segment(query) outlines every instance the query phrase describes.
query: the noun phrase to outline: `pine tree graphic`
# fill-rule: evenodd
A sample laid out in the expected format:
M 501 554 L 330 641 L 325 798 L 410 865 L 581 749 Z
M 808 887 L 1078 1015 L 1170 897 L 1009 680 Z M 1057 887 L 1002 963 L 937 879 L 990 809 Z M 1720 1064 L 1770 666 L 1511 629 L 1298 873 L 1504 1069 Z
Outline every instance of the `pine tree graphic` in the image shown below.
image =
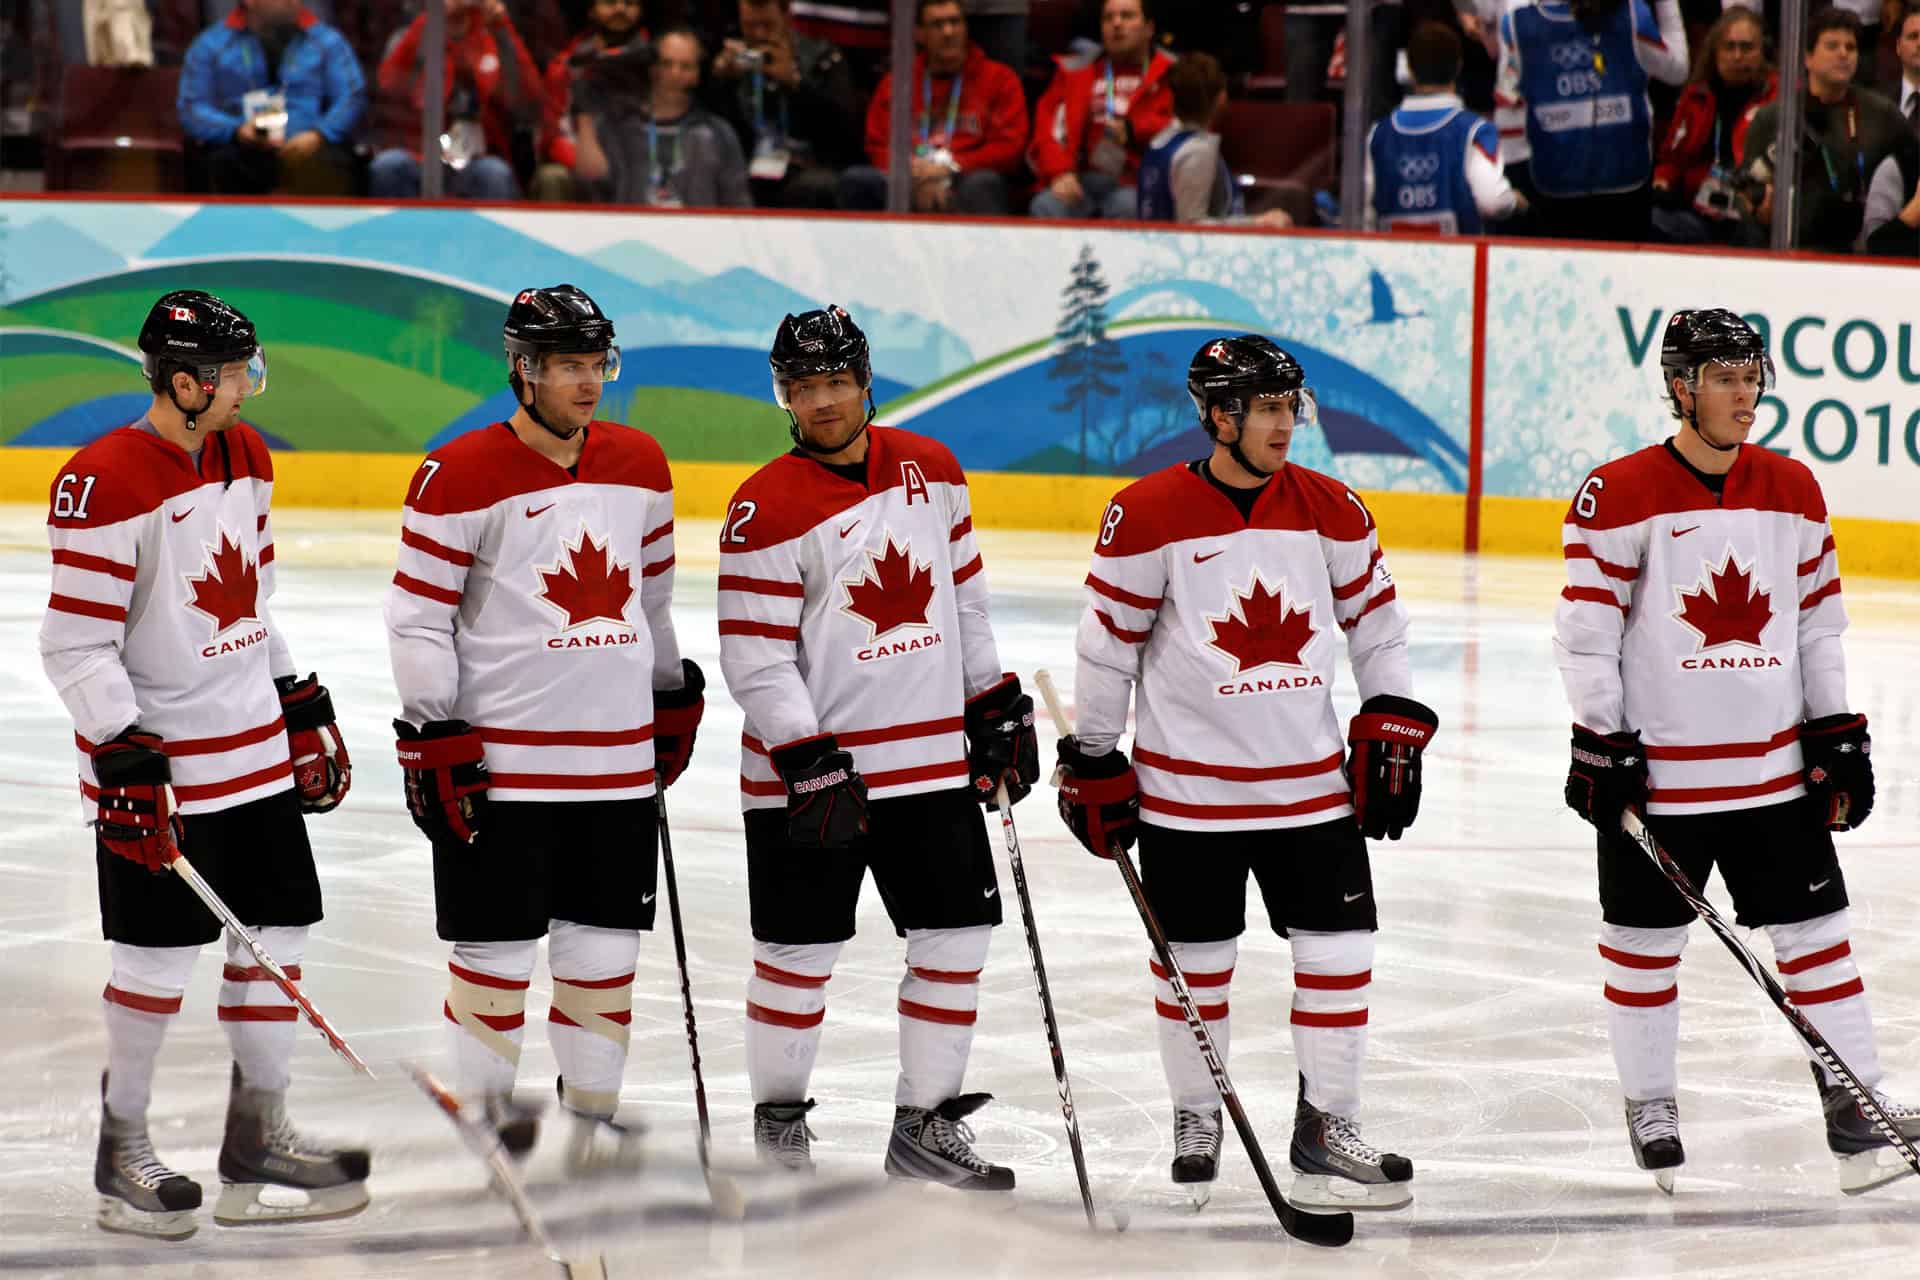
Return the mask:
M 1110 289 L 1090 245 L 1085 245 L 1071 268 L 1071 279 L 1063 291 L 1061 315 L 1054 334 L 1056 350 L 1047 370 L 1048 380 L 1063 384 L 1063 399 L 1052 407 L 1061 413 L 1078 409 L 1080 425 L 1078 447 L 1079 471 L 1087 472 L 1089 436 L 1097 403 L 1120 394 L 1117 380 L 1125 371 L 1125 364 L 1116 344 L 1108 337 L 1106 304 Z

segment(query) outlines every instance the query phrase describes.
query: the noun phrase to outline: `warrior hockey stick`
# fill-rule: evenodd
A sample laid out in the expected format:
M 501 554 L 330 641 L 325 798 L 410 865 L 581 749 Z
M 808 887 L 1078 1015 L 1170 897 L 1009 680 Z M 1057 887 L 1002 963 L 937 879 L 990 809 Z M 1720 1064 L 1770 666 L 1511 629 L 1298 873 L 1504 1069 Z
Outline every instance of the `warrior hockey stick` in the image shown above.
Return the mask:
M 1063 1115 L 1088 1226 L 1097 1229 L 1095 1208 L 1067 1069 L 1045 969 L 1019 842 L 1006 785 L 1002 779 L 997 795 L 1010 867 L 1020 905 L 1024 929 Z
M 470 1149 L 484 1161 L 492 1172 L 492 1185 L 507 1199 L 526 1234 L 568 1280 L 607 1280 L 604 1260 L 598 1257 L 569 1262 L 559 1251 L 530 1200 L 519 1175 L 494 1129 L 468 1113 L 454 1094 L 423 1067 L 408 1064 L 408 1074 L 448 1116 Z
M 698 1160 L 716 1213 L 722 1217 L 737 1220 L 745 1216 L 745 1199 L 738 1185 L 711 1167 L 711 1127 L 698 1042 L 695 1011 L 690 985 L 689 969 L 672 852 L 670 830 L 662 785 L 655 795 L 660 847 L 690 1060 L 699 1133 Z
M 374 1073 L 295 983 L 188 860 L 184 854 L 177 854 L 168 865 L 237 938 L 244 943 L 268 978 L 295 1004 L 326 1041 L 333 1052 L 366 1077 L 375 1078 Z
M 1304 1213 L 1288 1202 L 1279 1189 L 1258 1140 L 1202 1018 L 1162 928 L 1145 895 L 1138 873 L 1129 854 L 1116 843 L 1110 850 L 1177 1001 L 1258 1178 L 1285 1233 L 1306 1243 L 1330 1247 L 1345 1245 L 1352 1240 L 1354 1225 L 1351 1212 Z M 1049 672 L 1039 670 L 1035 678 L 1061 737 L 1071 732 Z
M 1758 984 L 1827 1071 L 1844 1086 L 1860 1108 L 1915 1173 L 1920 1175 L 1920 1152 L 1887 1117 L 1877 1100 L 1763 965 L 1648 829 L 1640 814 L 1629 808 L 1622 814 L 1622 829 L 1649 857 Z

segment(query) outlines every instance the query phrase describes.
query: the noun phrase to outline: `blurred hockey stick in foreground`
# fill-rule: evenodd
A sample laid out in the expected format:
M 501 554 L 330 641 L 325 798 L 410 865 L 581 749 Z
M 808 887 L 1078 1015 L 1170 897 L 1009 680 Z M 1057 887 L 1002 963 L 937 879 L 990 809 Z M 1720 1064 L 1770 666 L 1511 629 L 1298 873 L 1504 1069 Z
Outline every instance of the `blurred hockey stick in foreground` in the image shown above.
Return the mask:
M 492 1184 L 508 1201 L 528 1236 L 568 1280 L 607 1280 L 604 1259 L 598 1256 L 571 1262 L 560 1253 L 531 1202 L 518 1173 L 493 1127 L 466 1112 L 458 1098 L 424 1067 L 408 1064 L 406 1069 L 413 1080 L 445 1112 L 471 1150 L 485 1161 L 492 1173 Z
M 1002 821 L 1010 868 L 1017 892 L 1025 934 L 1066 1129 L 1088 1227 L 1097 1229 L 1096 1213 L 1067 1069 L 1045 969 L 1019 843 L 1004 779 L 998 789 L 997 804 Z M 1115 1224 L 1118 1229 L 1125 1230 L 1126 1220 L 1116 1211 Z
M 1300 1211 L 1283 1196 L 1193 998 L 1163 930 L 1146 897 L 1131 856 L 1116 844 L 1111 851 L 1170 985 L 1264 1191 L 1285 1233 L 1304 1242 L 1329 1247 L 1348 1244 L 1354 1232 L 1351 1212 L 1309 1213 Z M 1064 737 L 1071 731 L 1049 673 L 1043 670 L 1034 675 L 1059 734 Z
M 1648 856 L 1769 997 L 1823 1067 L 1847 1090 L 1863 1113 L 1887 1139 L 1913 1172 L 1920 1175 L 1920 1153 L 1884 1112 L 1871 1090 L 1863 1084 L 1743 941 L 1647 828 L 1640 814 L 1629 808 L 1622 815 L 1621 828 Z
M 371 1079 L 376 1075 L 293 981 L 253 934 L 223 901 L 183 854 L 177 854 L 167 865 L 229 930 L 244 943 L 260 967 L 287 998 L 294 1003 L 326 1041 L 333 1052 L 362 1074 Z M 167 799 L 171 811 L 178 812 L 170 784 Z

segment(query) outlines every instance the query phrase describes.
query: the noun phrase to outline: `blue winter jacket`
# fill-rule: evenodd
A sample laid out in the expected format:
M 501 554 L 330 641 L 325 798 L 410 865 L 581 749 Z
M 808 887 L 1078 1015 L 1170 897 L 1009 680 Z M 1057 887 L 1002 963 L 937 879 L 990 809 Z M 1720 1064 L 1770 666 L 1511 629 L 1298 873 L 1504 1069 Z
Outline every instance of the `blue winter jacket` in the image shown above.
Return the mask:
M 315 129 L 330 143 L 347 143 L 360 124 L 368 105 L 365 78 L 356 55 L 344 37 L 303 7 L 299 15 L 300 32 L 284 50 L 277 82 L 270 78 L 266 52 L 248 25 L 245 9 L 236 9 L 225 22 L 202 31 L 187 50 L 179 84 L 177 107 L 185 133 L 204 144 L 227 143 L 244 122 L 240 107 L 245 92 L 276 87 L 284 92 L 288 109 L 287 138 Z

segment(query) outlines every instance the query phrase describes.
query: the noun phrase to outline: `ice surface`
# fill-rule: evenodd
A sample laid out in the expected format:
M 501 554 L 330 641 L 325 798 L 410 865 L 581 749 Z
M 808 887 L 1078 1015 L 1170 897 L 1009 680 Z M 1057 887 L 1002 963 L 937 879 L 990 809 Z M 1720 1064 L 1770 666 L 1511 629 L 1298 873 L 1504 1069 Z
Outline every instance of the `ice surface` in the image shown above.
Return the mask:
M 997 1096 L 974 1120 L 983 1152 L 1016 1168 L 1021 1184 L 1010 1200 L 881 1185 L 896 1055 L 895 993 L 902 953 L 872 892 L 835 976 L 814 1088 L 821 1182 L 797 1192 L 761 1183 L 747 1226 L 712 1223 L 692 1160 L 693 1111 L 671 946 L 663 928 L 643 944 L 624 1103 L 651 1123 L 652 1168 L 636 1181 L 563 1187 L 552 1138 L 534 1156 L 534 1193 L 567 1248 L 605 1251 L 613 1275 L 1064 1276 L 1242 1274 L 1475 1276 L 1912 1274 L 1920 1233 L 1920 1183 L 1908 1180 L 1856 1200 L 1840 1197 L 1807 1071 L 1784 1023 L 1702 928 L 1683 967 L 1682 1119 L 1689 1160 L 1671 1201 L 1632 1165 L 1604 1033 L 1591 836 L 1559 803 L 1567 718 L 1548 642 L 1558 565 L 1388 553 L 1412 617 L 1417 693 L 1440 712 L 1421 821 L 1405 841 L 1374 847 L 1381 918 L 1363 1118 L 1368 1139 L 1415 1160 L 1417 1201 L 1405 1212 L 1361 1217 L 1350 1248 L 1320 1252 L 1281 1238 L 1233 1136 L 1211 1205 L 1197 1216 L 1169 1180 L 1170 1112 L 1157 1054 L 1144 939 L 1116 871 L 1071 844 L 1043 792 L 1017 812 L 1097 1198 L 1132 1212 L 1127 1235 L 1085 1232 L 1016 913 L 994 941 L 968 1085 Z M 446 1122 L 393 1070 L 373 1085 L 357 1080 L 304 1028 L 298 1042 L 293 1113 L 311 1131 L 368 1139 L 375 1148 L 374 1205 L 355 1220 L 302 1227 L 215 1229 L 170 1246 L 97 1232 L 90 1176 L 104 1040 L 98 998 L 106 973 L 89 847 L 73 790 L 70 724 L 39 669 L 34 639 L 49 586 L 39 512 L 0 511 L 0 799 L 0 1001 L 11 1033 L 0 1039 L 0 1274 L 145 1277 L 524 1276 L 546 1274 Z M 394 518 L 287 511 L 276 518 L 281 586 L 273 608 L 300 664 L 330 685 L 355 762 L 354 791 L 340 811 L 311 821 L 329 911 L 306 956 L 306 990 L 370 1060 L 440 1059 L 446 947 L 434 937 L 428 852 L 403 813 L 388 721 L 396 705 L 379 614 L 398 526 Z M 1895 1094 L 1920 1097 L 1920 788 L 1912 781 L 1920 747 L 1920 589 L 1847 579 L 1852 702 L 1872 717 L 1881 791 L 1872 822 L 1842 842 L 1861 960 Z M 740 1025 L 750 946 L 736 789 L 739 716 L 718 681 L 712 524 L 680 525 L 677 618 L 684 650 L 710 672 L 709 706 L 693 768 L 672 794 L 675 841 L 719 1159 L 745 1165 L 751 1138 Z M 983 533 L 1002 660 L 1024 675 L 1047 665 L 1069 695 L 1085 538 Z M 1236 977 L 1232 1074 L 1282 1181 L 1295 1078 L 1287 1019 L 1291 965 L 1255 906 Z M 152 1116 L 161 1153 L 211 1187 L 229 1068 L 214 1014 L 220 957 L 208 950 L 162 1057 Z M 554 1064 L 542 1030 L 544 965 L 531 1000 L 523 1088 L 549 1098 Z

